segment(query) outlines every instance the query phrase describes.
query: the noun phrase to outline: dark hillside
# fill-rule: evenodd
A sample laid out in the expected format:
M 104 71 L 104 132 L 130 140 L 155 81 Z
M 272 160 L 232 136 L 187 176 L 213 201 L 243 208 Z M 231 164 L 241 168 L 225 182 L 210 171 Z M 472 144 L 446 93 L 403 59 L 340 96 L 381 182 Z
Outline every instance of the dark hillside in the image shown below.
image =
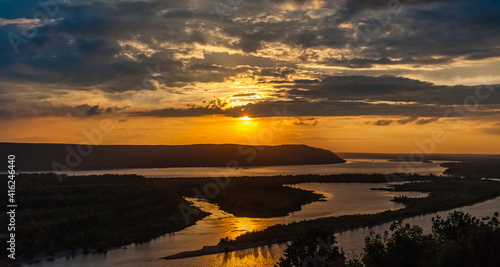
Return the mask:
M 110 169 L 125 168 L 154 168 L 177 167 L 226 167 L 230 161 L 233 166 L 261 166 L 284 165 L 326 164 L 346 162 L 330 151 L 303 145 L 257 146 L 248 146 L 231 144 L 167 145 L 148 146 L 144 145 L 137 146 L 131 145 L 111 145 L 85 146 L 61 144 L 33 144 L 11 143 L 0 143 L 0 158 L 6 159 L 9 154 L 16 155 L 16 170 L 21 171 L 53 171 L 53 162 L 58 162 L 74 170 Z M 6 171 L 6 164 L 0 167 L 0 171 Z M 91 152 L 87 153 L 90 148 Z

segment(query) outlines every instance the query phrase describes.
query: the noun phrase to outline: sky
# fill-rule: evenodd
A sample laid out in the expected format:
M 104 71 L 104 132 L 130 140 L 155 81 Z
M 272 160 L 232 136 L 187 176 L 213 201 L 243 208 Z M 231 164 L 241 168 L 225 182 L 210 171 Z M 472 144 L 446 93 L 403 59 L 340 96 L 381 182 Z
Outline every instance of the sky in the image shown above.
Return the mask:
M 303 144 L 329 149 L 335 152 L 363 152 L 406 153 L 421 151 L 432 153 L 471 153 L 498 154 L 500 145 L 500 1 L 448 0 L 201 0 L 174 1 L 170 0 L 88 0 L 0 1 L 0 142 L 127 144 L 169 144 L 232 143 L 262 145 Z

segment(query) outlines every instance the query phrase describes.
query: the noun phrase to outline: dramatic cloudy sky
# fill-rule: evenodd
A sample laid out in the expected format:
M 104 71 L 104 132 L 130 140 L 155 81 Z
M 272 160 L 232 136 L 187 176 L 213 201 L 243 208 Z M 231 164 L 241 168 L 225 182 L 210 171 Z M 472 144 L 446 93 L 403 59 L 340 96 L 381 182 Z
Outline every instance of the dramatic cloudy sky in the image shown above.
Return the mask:
M 436 145 L 435 152 L 472 153 L 498 153 L 500 123 L 500 2 L 495 0 L 330 0 L 148 0 L 87 0 L 8 1 L 0 0 L 0 118 L 3 128 L 0 134 L 0 141 L 23 142 L 89 142 L 87 133 L 99 129 L 103 121 L 112 123 L 113 131 L 104 134 L 101 143 L 142 144 L 233 143 L 266 144 L 303 143 L 339 151 L 356 151 L 411 152 L 419 149 L 419 142 L 433 137 L 432 132 L 444 130 L 447 140 Z M 246 115 L 253 120 L 240 120 Z

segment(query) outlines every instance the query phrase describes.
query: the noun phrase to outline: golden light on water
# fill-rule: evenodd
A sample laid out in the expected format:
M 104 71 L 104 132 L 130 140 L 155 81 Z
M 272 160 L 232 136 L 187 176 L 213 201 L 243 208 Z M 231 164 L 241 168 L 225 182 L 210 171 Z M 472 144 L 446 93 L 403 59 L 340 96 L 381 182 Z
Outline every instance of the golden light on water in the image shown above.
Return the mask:
M 257 230 L 259 230 L 263 227 L 260 227 L 254 223 L 252 218 L 249 218 L 244 217 L 240 218 L 237 218 L 236 227 L 237 227 L 239 231 L 246 232 L 251 232 Z

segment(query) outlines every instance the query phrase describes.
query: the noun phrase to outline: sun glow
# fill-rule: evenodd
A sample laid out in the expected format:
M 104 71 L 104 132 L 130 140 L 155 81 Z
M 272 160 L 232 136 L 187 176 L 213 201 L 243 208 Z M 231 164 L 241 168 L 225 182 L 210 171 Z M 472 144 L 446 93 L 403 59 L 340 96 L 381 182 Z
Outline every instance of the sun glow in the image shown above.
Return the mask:
M 252 124 L 252 118 L 251 118 L 247 116 L 245 116 L 238 118 L 238 119 L 243 122 L 241 123 L 245 126 L 253 125 Z
M 247 116 L 243 116 L 245 117 L 240 117 L 239 120 L 245 121 L 249 121 L 253 119 Z

